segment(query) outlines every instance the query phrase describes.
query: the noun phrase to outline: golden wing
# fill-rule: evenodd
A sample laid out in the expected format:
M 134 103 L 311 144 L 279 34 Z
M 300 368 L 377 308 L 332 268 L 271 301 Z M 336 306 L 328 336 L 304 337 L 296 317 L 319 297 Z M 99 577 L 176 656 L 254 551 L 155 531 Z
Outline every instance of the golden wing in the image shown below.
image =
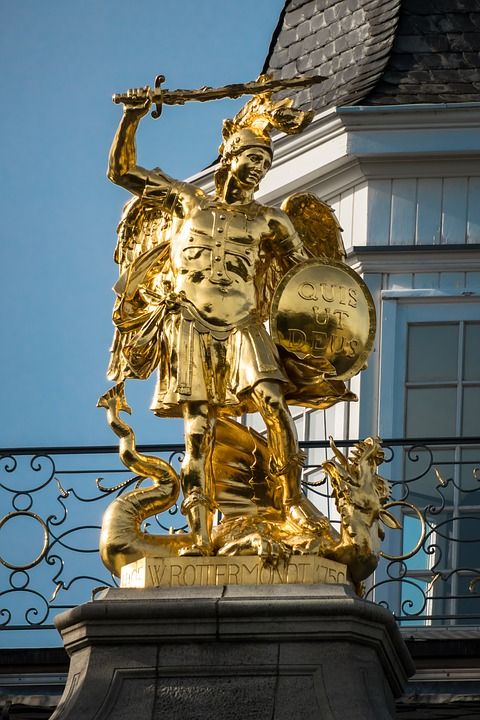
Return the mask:
M 326 262 L 333 260 L 344 263 L 346 254 L 341 234 L 342 230 L 332 208 L 312 193 L 296 193 L 284 199 L 281 208 L 289 217 L 307 252 L 314 257 L 323 258 Z M 280 346 L 279 351 L 284 369 L 292 384 L 293 388 L 287 392 L 286 397 L 289 404 L 301 405 L 319 409 L 324 409 L 340 401 L 353 401 L 357 399 L 355 395 L 349 391 L 344 382 L 333 378 L 331 371 L 334 367 L 325 359 L 306 358 L 302 360 Z
M 109 379 L 119 382 L 127 378 L 138 378 L 139 374 L 129 364 L 125 355 L 125 350 L 137 333 L 140 327 L 148 321 L 162 300 L 158 297 L 157 280 L 160 275 L 168 271 L 169 246 L 168 237 L 170 218 L 157 202 L 135 197 L 126 204 L 117 230 L 118 238 L 114 258 L 119 266 L 120 276 L 114 288 L 117 295 L 113 311 L 113 320 L 115 327 L 107 375 Z
M 258 309 L 263 322 L 268 321 L 271 306 L 271 302 L 276 288 L 280 281 L 292 266 L 292 262 L 289 258 L 282 257 L 277 254 L 269 253 L 268 259 L 263 265 L 255 277 L 255 281 L 259 302 Z
M 295 193 L 286 198 L 281 205 L 281 209 L 289 218 L 303 243 L 308 255 L 345 262 L 346 254 L 341 234 L 342 230 L 332 208 L 312 193 Z M 289 257 L 283 258 L 271 253 L 270 257 L 263 270 L 256 279 L 260 301 L 260 309 L 263 320 L 267 317 L 274 291 L 280 281 L 293 264 Z
M 339 261 L 345 261 L 346 254 L 341 234 L 342 230 L 332 208 L 312 193 L 296 193 L 286 198 L 280 208 L 287 214 L 309 253 L 315 257 L 320 256 Z

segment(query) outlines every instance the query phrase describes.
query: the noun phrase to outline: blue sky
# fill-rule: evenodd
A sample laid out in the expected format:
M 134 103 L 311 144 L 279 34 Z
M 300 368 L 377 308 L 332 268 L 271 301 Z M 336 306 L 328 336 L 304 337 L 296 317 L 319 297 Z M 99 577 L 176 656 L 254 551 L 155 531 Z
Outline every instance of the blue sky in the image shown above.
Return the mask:
M 84 444 L 109 444 L 115 442 L 102 412 L 95 407 L 97 397 L 108 388 L 105 371 L 112 330 L 110 315 L 117 269 L 112 260 L 116 226 L 127 193 L 105 180 L 106 157 L 121 111 L 110 100 L 112 93 L 153 82 L 156 73 L 164 73 L 167 87 L 195 87 L 251 80 L 260 73 L 284 0 L 103 0 L 2 0 L 0 11 L 0 73 L 3 188 L 0 196 L 2 281 L 0 287 L 2 322 L 0 441 L 2 447 Z M 207 166 L 216 156 L 222 119 L 236 113 L 239 100 L 166 108 L 160 120 L 145 117 L 138 136 L 139 163 L 146 167 L 159 165 L 176 178 L 184 178 Z M 179 421 L 156 419 L 148 410 L 152 384 L 129 381 L 126 394 L 134 409 L 133 422 L 139 442 L 152 443 L 181 439 Z

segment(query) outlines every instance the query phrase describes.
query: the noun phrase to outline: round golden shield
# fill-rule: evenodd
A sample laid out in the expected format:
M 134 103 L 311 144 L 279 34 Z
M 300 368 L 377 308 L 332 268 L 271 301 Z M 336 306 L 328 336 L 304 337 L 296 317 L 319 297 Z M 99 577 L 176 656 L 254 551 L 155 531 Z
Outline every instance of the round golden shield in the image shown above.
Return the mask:
M 270 326 L 272 337 L 277 344 L 300 359 L 308 359 L 310 363 L 317 364 L 324 374 L 339 380 L 348 380 L 365 367 L 374 342 L 376 326 L 376 315 L 373 299 L 367 286 L 357 273 L 343 263 L 332 260 L 323 262 L 315 258 L 294 267 L 285 275 L 275 290 L 271 309 Z

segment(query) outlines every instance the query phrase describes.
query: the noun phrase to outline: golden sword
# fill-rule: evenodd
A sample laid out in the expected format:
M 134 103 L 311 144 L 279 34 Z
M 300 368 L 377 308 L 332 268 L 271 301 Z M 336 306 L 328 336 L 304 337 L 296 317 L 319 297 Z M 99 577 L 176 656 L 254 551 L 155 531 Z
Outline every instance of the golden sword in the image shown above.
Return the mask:
M 194 101 L 204 102 L 224 98 L 236 98 L 246 95 L 252 95 L 270 93 L 276 93 L 284 90 L 304 88 L 324 81 L 326 77 L 318 75 L 314 76 L 300 75 L 293 78 L 275 79 L 267 75 L 261 75 L 257 80 L 244 83 L 236 83 L 215 88 L 206 86 L 196 89 L 162 89 L 161 85 L 165 80 L 164 75 L 157 75 L 153 89 L 145 88 L 146 95 L 137 98 L 139 105 L 143 104 L 147 96 L 156 107 L 152 114 L 155 118 L 160 116 L 162 104 L 173 105 L 183 105 L 187 102 Z M 129 95 L 132 91 L 125 92 L 112 95 L 113 102 L 117 104 L 126 102 L 135 103 L 136 98 Z

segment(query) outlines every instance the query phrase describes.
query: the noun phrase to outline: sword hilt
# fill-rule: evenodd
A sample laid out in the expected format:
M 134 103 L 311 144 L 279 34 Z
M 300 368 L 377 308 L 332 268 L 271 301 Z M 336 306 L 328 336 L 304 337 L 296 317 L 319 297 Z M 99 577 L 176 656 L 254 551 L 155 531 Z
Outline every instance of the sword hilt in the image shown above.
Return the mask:
M 160 96 L 158 101 L 151 101 L 155 103 L 155 108 L 150 115 L 155 119 L 160 117 L 162 110 L 162 92 L 161 85 L 165 80 L 165 75 L 160 74 L 155 77 L 153 97 Z
M 148 98 L 155 107 L 151 114 L 154 119 L 160 117 L 162 111 L 163 97 L 163 91 L 160 85 L 165 81 L 165 76 L 161 75 L 157 75 L 154 82 L 154 90 L 145 88 L 146 92 L 143 94 L 135 95 L 129 94 L 133 91 L 129 91 L 126 93 L 117 93 L 112 95 L 112 100 L 115 104 L 128 103 L 133 106 L 142 106 Z

